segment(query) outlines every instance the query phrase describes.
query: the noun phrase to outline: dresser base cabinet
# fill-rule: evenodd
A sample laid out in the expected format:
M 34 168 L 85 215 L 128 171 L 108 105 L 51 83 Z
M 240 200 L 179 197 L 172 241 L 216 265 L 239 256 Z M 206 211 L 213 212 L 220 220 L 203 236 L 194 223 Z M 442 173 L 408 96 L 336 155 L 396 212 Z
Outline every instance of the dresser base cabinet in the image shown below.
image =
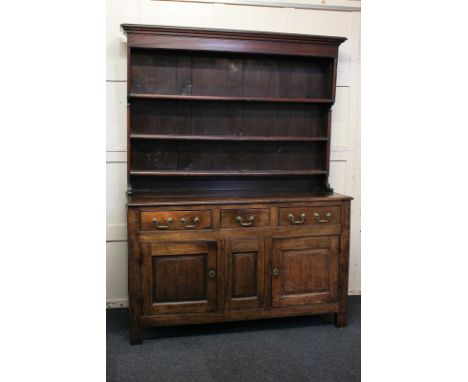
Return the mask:
M 336 194 L 326 196 L 271 198 L 198 198 L 130 197 L 128 205 L 129 261 L 129 288 L 131 319 L 131 344 L 142 343 L 143 327 L 196 324 L 334 313 L 336 326 L 345 326 L 347 321 L 347 298 L 349 243 L 350 198 Z

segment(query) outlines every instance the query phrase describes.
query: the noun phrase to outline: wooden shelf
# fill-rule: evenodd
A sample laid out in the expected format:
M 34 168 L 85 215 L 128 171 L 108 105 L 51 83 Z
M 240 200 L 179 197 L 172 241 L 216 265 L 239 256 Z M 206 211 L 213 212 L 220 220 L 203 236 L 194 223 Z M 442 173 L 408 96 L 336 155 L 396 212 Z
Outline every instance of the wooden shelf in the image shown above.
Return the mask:
M 328 137 L 321 137 L 313 136 L 309 137 L 291 136 L 240 136 L 218 135 L 176 135 L 162 134 L 164 135 L 156 134 L 130 134 L 131 139 L 165 140 L 186 140 L 215 141 L 266 141 L 270 142 L 281 141 L 301 142 L 324 141 L 328 141 Z
M 271 176 L 293 176 L 316 175 L 323 175 L 328 173 L 324 170 L 249 170 L 227 171 L 204 171 L 162 170 L 158 171 L 148 170 L 130 170 L 130 176 L 182 176 L 186 177 L 199 176 Z
M 127 98 L 140 99 L 171 100 L 205 101 L 226 101 L 249 102 L 262 102 L 285 103 L 301 103 L 324 104 L 333 104 L 333 99 L 326 99 L 318 98 L 320 99 L 304 98 L 287 98 L 255 97 L 234 97 L 212 96 L 175 95 L 151 94 L 135 93 L 130 93 Z

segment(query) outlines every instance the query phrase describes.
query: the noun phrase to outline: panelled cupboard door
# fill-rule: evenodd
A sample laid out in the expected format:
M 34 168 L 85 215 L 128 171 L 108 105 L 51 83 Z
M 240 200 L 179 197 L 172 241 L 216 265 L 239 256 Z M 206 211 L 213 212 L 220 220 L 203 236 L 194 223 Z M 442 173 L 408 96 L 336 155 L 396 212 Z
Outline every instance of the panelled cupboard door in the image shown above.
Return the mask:
M 272 273 L 272 305 L 275 307 L 330 302 L 337 302 L 337 289 L 339 261 L 338 236 L 325 236 L 323 237 L 312 237 L 277 239 L 273 240 Z
M 142 276 L 143 306 L 144 314 L 150 315 L 155 314 L 197 313 L 216 311 L 217 256 L 217 242 L 171 242 L 159 241 L 141 244 L 142 262 Z
M 240 310 L 255 309 L 263 307 L 264 289 L 264 239 L 236 239 L 225 241 L 225 272 L 226 278 L 225 301 L 225 310 Z

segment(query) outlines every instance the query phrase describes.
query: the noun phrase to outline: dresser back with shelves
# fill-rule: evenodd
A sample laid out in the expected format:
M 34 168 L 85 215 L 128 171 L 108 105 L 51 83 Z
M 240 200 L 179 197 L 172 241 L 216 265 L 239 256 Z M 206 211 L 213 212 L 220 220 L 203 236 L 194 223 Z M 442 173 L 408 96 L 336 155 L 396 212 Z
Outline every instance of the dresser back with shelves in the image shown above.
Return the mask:
M 157 193 L 242 191 L 332 193 L 328 184 L 331 122 L 331 107 L 335 99 L 336 71 L 338 47 L 345 39 L 340 37 L 333 37 L 130 25 L 125 23 L 122 27 L 128 38 L 128 177 L 129 193 Z

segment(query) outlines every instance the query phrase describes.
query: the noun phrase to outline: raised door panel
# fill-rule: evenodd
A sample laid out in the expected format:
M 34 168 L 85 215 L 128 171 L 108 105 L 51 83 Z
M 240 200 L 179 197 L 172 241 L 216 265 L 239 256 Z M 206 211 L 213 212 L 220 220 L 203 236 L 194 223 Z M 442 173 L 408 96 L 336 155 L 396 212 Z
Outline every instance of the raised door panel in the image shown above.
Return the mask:
M 263 306 L 264 292 L 264 239 L 259 240 L 253 239 L 251 240 L 227 240 L 225 245 L 226 261 L 226 287 L 225 304 L 226 310 L 243 310 L 260 308 Z
M 141 244 L 142 260 L 142 281 L 144 314 L 195 313 L 216 311 L 216 281 L 217 277 L 216 242 L 155 242 Z
M 314 237 L 283 239 L 277 239 L 273 241 L 272 273 L 272 305 L 277 307 L 282 306 L 311 304 L 337 301 L 338 263 L 338 237 L 334 236 L 325 237 Z

